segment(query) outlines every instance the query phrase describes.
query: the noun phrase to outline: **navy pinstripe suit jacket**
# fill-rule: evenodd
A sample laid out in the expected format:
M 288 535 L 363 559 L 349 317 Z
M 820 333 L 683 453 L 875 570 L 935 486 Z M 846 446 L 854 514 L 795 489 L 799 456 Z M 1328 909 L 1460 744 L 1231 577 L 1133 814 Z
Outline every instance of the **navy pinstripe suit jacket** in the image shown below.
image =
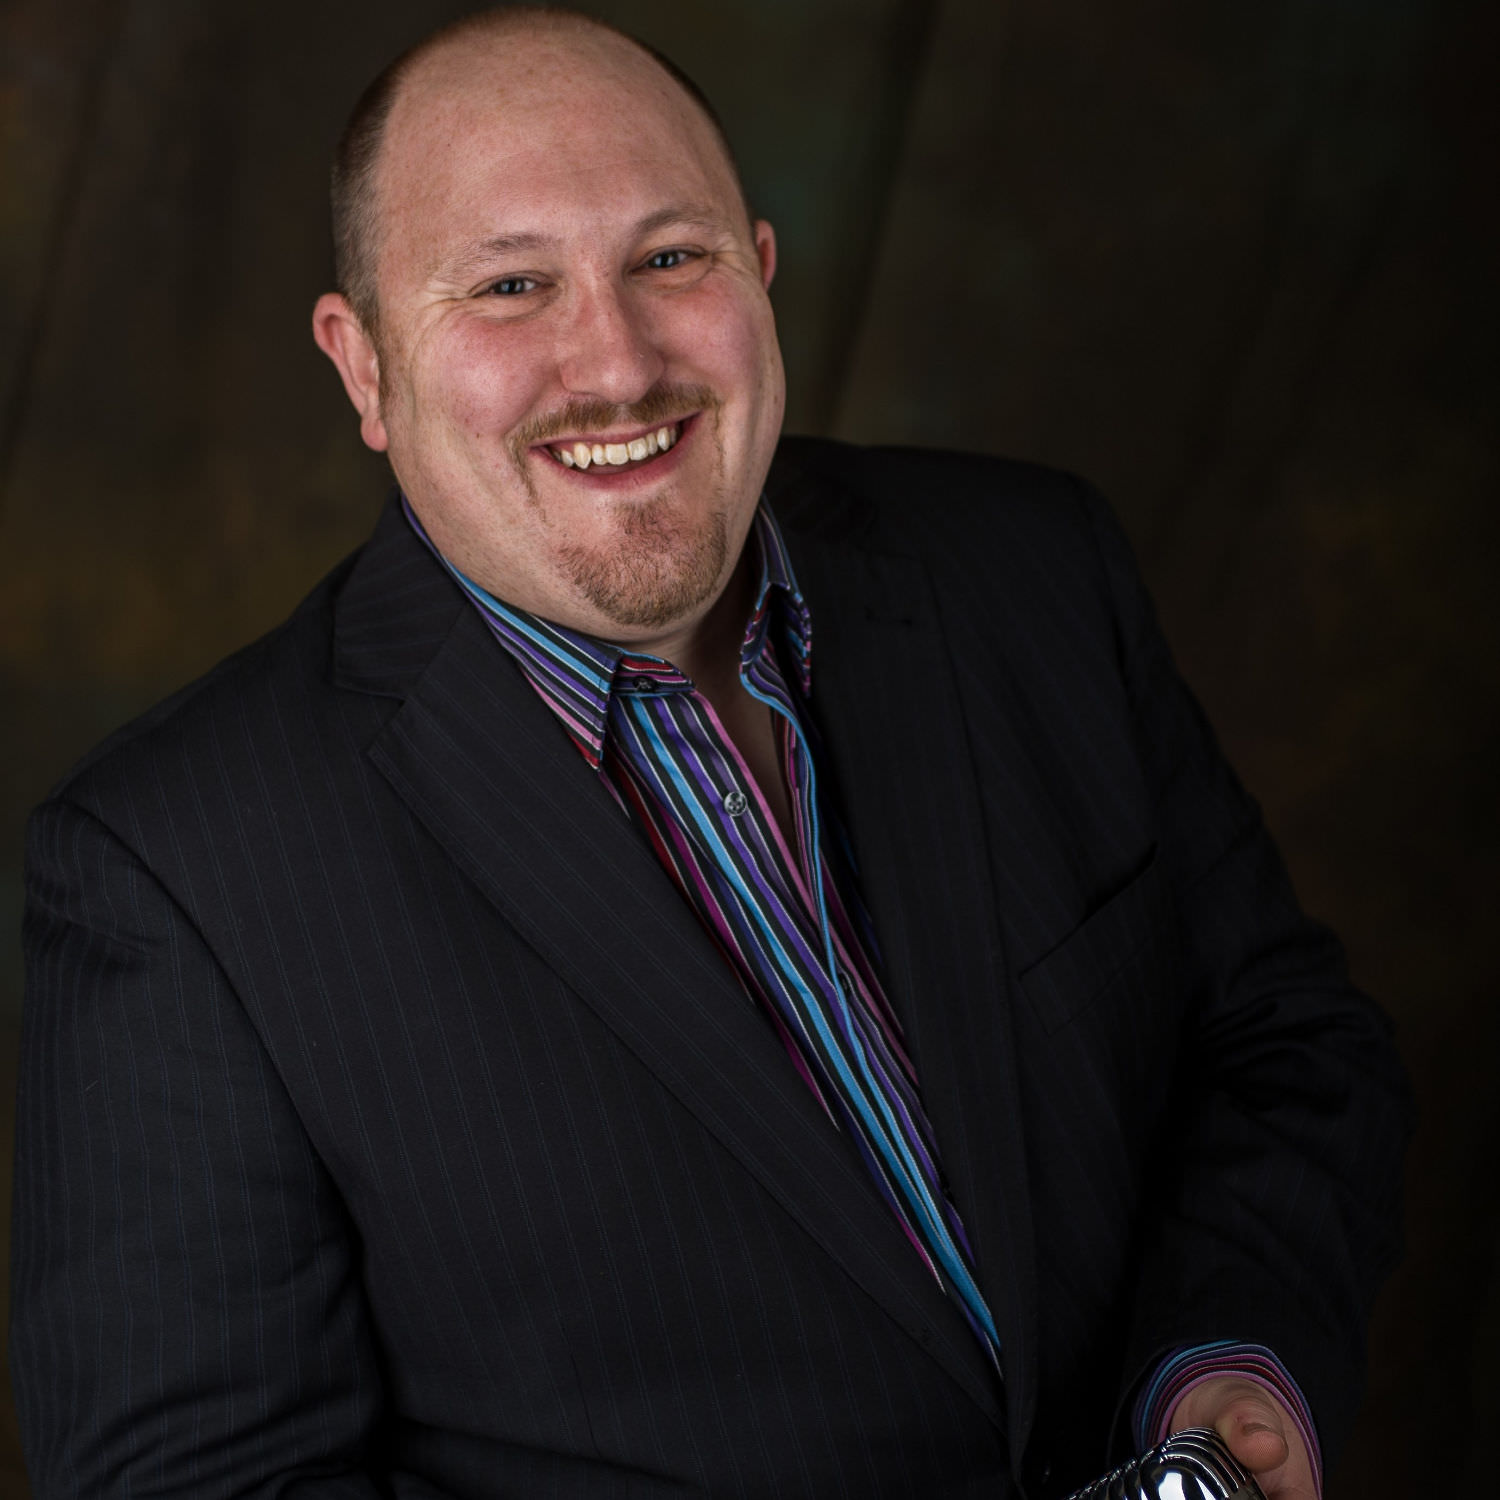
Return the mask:
M 1097 500 L 1068 478 L 988 460 L 787 441 L 770 485 L 814 619 L 814 708 L 940 1148 L 1003 1342 L 1003 1386 L 636 832 L 395 510 L 284 626 L 104 745 L 36 813 L 29 847 L 26 1005 L 15 1227 L 13 1368 L 27 1458 L 38 1496 L 966 1496 L 1055 1493 L 1099 1470 L 1122 1393 L 1167 1348 L 1224 1336 L 1267 1343 L 1289 1364 L 1335 1446 L 1357 1398 L 1367 1300 L 1392 1255 L 1403 1090 L 1380 1015 L 1346 985 L 1336 944 L 1301 915 L 1261 824 L 1172 668 L 1118 532 Z

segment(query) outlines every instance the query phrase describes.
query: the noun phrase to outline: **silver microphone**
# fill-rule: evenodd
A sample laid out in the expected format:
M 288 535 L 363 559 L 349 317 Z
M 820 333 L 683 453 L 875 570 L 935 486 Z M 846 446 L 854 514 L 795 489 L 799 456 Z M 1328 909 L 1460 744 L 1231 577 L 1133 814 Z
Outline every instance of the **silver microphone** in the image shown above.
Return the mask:
M 1214 1430 L 1207 1428 L 1189 1428 L 1173 1434 L 1165 1442 L 1134 1458 L 1070 1496 L 1067 1500 L 1266 1500 L 1257 1483 L 1236 1460 Z

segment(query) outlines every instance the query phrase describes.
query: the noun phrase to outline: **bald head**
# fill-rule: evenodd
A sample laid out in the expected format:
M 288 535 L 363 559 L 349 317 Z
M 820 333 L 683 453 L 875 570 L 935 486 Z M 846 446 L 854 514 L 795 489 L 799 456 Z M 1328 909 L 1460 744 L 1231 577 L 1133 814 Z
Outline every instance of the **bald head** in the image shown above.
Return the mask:
M 350 115 L 336 150 L 330 178 L 335 283 L 371 336 L 379 334 L 378 260 L 381 240 L 381 176 L 387 134 L 411 124 L 414 116 L 442 109 L 445 95 L 456 102 L 492 81 L 492 107 L 502 108 L 521 91 L 532 96 L 551 86 L 562 96 L 577 90 L 581 76 L 601 67 L 643 88 L 676 94 L 707 131 L 742 205 L 746 204 L 732 149 L 710 102 L 694 82 L 666 57 L 606 23 L 572 11 L 527 6 L 504 6 L 467 16 L 435 32 L 395 59 L 366 89 Z

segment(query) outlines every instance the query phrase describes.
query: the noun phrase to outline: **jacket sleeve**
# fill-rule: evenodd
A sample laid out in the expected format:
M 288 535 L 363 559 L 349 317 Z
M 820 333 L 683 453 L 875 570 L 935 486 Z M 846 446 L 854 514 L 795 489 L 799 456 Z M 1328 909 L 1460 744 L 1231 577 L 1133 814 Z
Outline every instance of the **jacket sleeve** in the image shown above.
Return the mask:
M 1258 811 L 1219 752 L 1203 714 L 1173 666 L 1123 535 L 1101 501 L 1087 500 L 1113 601 L 1139 759 L 1152 791 L 1159 844 L 1179 925 L 1186 1010 L 1180 1066 L 1174 1075 L 1151 1230 L 1143 1250 L 1131 1325 L 1126 1377 L 1138 1381 L 1174 1349 L 1229 1339 L 1273 1350 L 1307 1396 L 1326 1455 L 1336 1454 L 1354 1418 L 1362 1388 L 1367 1323 L 1375 1291 L 1399 1255 L 1400 1160 L 1410 1130 L 1408 1092 L 1383 1013 L 1348 983 L 1343 952 L 1330 932 L 1305 917 Z
M 121 839 L 87 812 L 55 800 L 37 812 L 30 828 L 24 942 L 28 965 L 17 1125 L 11 1360 L 24 1449 L 36 1499 L 123 1494 L 158 1497 L 373 1497 L 370 1443 L 382 1399 L 351 1233 L 336 1194 L 222 969 L 186 916 Z

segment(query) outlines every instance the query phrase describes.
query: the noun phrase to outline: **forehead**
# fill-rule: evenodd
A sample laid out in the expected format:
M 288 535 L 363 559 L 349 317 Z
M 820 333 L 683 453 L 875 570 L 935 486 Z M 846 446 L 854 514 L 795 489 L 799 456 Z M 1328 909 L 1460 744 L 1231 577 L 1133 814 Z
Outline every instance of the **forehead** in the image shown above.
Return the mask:
M 715 205 L 732 221 L 742 217 L 737 182 L 716 132 L 695 101 L 644 52 L 609 32 L 487 38 L 425 58 L 403 85 L 388 122 L 376 175 L 376 200 L 384 238 L 430 240 L 446 227 L 485 218 L 498 231 L 536 228 L 521 221 L 538 214 L 588 217 L 612 204 L 648 213 L 662 201 L 684 200 Z

